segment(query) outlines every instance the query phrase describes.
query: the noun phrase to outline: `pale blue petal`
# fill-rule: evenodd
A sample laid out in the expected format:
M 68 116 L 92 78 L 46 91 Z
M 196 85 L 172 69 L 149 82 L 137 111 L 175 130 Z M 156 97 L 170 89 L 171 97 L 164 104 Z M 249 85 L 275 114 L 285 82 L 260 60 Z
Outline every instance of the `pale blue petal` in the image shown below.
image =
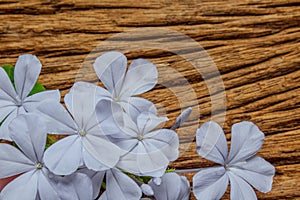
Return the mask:
M 110 200 L 117 200 L 115 199 L 122 200 L 138 200 L 141 198 L 142 194 L 140 187 L 127 175 L 120 171 L 116 169 L 111 169 L 106 172 L 106 187 L 107 199 Z
M 54 182 L 49 178 L 49 175 L 47 171 L 45 169 L 45 172 L 40 172 L 38 180 L 38 193 L 39 198 L 43 200 L 43 199 L 52 200 L 63 200 L 59 197 L 57 189 Z
M 96 114 L 98 123 L 102 129 L 102 133 L 106 135 L 114 134 L 120 132 L 120 131 L 124 126 L 123 111 L 121 107 L 121 106 L 114 102 L 107 100 L 102 100 L 97 103 L 96 108 Z M 95 124 L 95 120 L 94 122 L 90 124 Z M 93 127 L 90 125 L 88 125 L 88 127 Z
M 47 124 L 49 133 L 58 134 L 77 134 L 77 130 L 78 130 L 77 126 L 71 116 L 61 104 L 53 100 L 45 100 L 44 102 L 37 107 L 37 114 L 42 114 L 46 121 L 47 119 Z
M 3 139 L 11 141 L 13 140 L 11 139 L 9 131 L 8 126 L 15 117 L 17 117 L 18 113 L 18 109 L 16 106 L 14 109 L 7 117 L 1 125 L 0 128 L 0 139 Z
M 173 161 L 177 159 L 179 154 L 179 139 L 177 133 L 172 130 L 168 129 L 160 129 L 155 131 L 154 131 L 145 135 L 143 140 L 145 144 L 149 144 L 149 143 L 154 147 L 154 151 L 155 149 L 163 153 L 169 160 L 169 161 Z
M 35 110 L 37 106 L 39 106 L 41 102 L 42 102 L 45 100 L 49 100 L 49 99 L 53 100 L 57 102 L 60 102 L 60 95 L 59 90 L 50 90 L 48 91 L 40 92 L 32 95 L 24 99 L 23 105 L 24 109 L 28 112 L 31 112 Z
M 2 122 L 5 118 L 6 117 L 17 108 L 16 104 L 15 106 L 14 103 L 7 101 L 2 101 L 0 98 L 0 122 Z
M 228 163 L 233 164 L 240 161 L 244 161 L 249 158 L 256 154 L 260 149 L 263 143 L 264 139 L 264 133 L 260 131 L 258 127 L 254 124 L 251 122 L 241 122 L 233 125 L 232 128 L 231 145 L 230 152 L 228 158 Z
M 186 177 L 185 176 L 181 176 L 181 182 L 182 188 L 181 186 L 180 194 L 178 200 L 180 199 L 184 200 L 188 200 L 190 196 L 190 183 Z
M 126 98 L 122 101 L 119 102 L 122 106 L 125 111 L 130 115 L 131 119 L 136 122 L 138 115 L 143 112 L 150 112 L 156 115 L 157 114 L 157 110 L 154 104 L 150 101 L 146 99 L 139 97 L 129 97 L 127 98 Z
M 228 174 L 230 181 L 231 188 L 230 193 L 230 199 L 233 200 L 257 200 L 257 197 L 254 191 L 249 184 L 239 177 L 230 172 L 228 172 Z
M 204 123 L 197 131 L 196 136 L 197 147 L 197 151 L 200 156 L 209 160 L 220 164 L 223 165 L 227 158 L 228 152 L 228 150 L 227 143 L 225 135 L 221 127 L 216 123 L 212 121 Z
M 262 158 L 260 157 L 254 157 L 250 159 L 247 159 L 249 160 L 243 162 L 235 163 L 230 169 L 234 174 L 242 178 L 247 182 L 253 186 L 258 190 L 265 193 L 271 191 L 272 187 L 273 178 L 275 174 L 275 168 L 268 162 Z
M 122 157 L 119 163 L 118 162 L 118 167 L 119 167 L 124 170 L 137 175 L 159 177 L 163 175 L 169 163 L 169 160 L 166 155 L 165 155 L 153 145 L 150 144 L 152 143 L 145 143 L 139 142 L 137 146 L 129 153 Z
M 15 200 L 20 199 L 20 195 L 22 200 L 31 200 L 36 199 L 37 194 L 38 176 L 35 170 L 33 170 L 24 174 L 23 174 L 12 181 L 1 191 L 0 195 L 0 199 L 3 200 Z
M 59 195 L 61 200 L 92 200 L 93 198 L 93 188 L 91 179 L 86 175 L 82 173 L 74 173 L 74 174 L 60 178 L 58 182 L 57 181 L 56 189 Z
M 102 185 L 105 173 L 106 173 L 105 171 L 101 171 L 97 172 L 92 170 L 86 169 L 88 168 L 84 168 L 77 171 L 80 173 L 83 173 L 87 175 L 91 179 L 93 188 L 93 199 L 97 199 L 95 198 L 99 195 Z
M 94 112 L 97 103 L 101 98 L 102 92 L 100 91 L 107 91 L 102 88 L 96 85 L 90 83 L 84 82 L 76 82 L 72 87 L 70 91 L 65 97 L 65 103 L 68 109 L 74 118 L 74 119 L 77 124 L 81 129 L 85 128 L 85 125 L 89 122 L 90 118 Z
M 14 81 L 17 93 L 21 99 L 25 99 L 28 95 L 36 83 L 41 70 L 42 65 L 36 56 L 28 54 L 20 55 L 16 63 L 14 71 Z
M 178 128 L 187 120 L 190 115 L 192 111 L 192 109 L 193 108 L 189 107 L 186 109 L 177 117 L 175 122 L 171 129 L 174 130 Z
M 108 200 L 107 193 L 106 191 L 102 193 L 102 195 L 97 199 L 100 200 Z
M 1 66 L 0 68 L 0 82 L 1 80 L 0 89 L 0 99 L 3 101 L 14 102 L 15 104 L 16 97 L 17 95 L 15 90 L 7 74 L 3 68 Z
M 26 172 L 35 168 L 35 163 L 30 160 L 21 152 L 16 148 L 10 145 L 6 144 L 0 144 L 0 178 L 5 178 L 9 177 Z
M 142 184 L 140 187 L 142 191 L 142 193 L 146 195 L 147 196 L 153 196 L 154 194 L 154 192 L 151 186 L 147 184 Z
M 194 194 L 197 199 L 203 199 L 210 200 L 221 199 L 221 198 L 224 194 L 227 188 L 229 179 L 224 168 L 225 167 L 213 167 L 205 169 L 204 169 L 198 172 L 193 178 L 193 190 Z
M 178 175 L 179 174 L 173 173 L 167 173 L 161 177 L 162 181 L 160 185 L 155 184 L 154 181 L 151 180 L 149 184 L 152 188 L 154 191 L 154 196 L 156 200 L 188 200 L 190 195 L 190 184 L 186 178 Z
M 109 52 L 104 54 L 97 58 L 94 64 L 94 69 L 97 75 L 101 81 L 110 92 L 110 93 L 114 93 L 115 89 L 118 91 L 121 88 L 117 88 L 117 84 L 118 86 L 123 81 L 127 66 L 127 59 L 122 53 L 118 52 Z
M 168 121 L 168 118 L 166 117 L 159 117 L 154 114 L 150 112 L 144 112 L 139 115 L 138 116 L 137 120 L 137 124 L 139 131 L 139 132 L 141 135 L 145 135 L 149 132 L 156 128 L 162 123 Z
M 86 167 L 91 170 L 98 171 L 103 171 L 108 169 L 110 168 L 104 165 L 90 154 L 88 151 L 87 152 L 83 146 L 82 156 L 83 154 L 83 161 Z
M 88 151 L 91 155 L 105 166 L 106 166 L 110 168 L 114 167 L 118 162 L 122 153 L 119 147 L 118 147 L 109 141 L 100 137 L 88 134 L 82 139 L 83 145 L 86 151 Z
M 49 147 L 46 151 L 44 157 L 45 164 L 49 169 L 49 170 L 58 175 L 69 175 L 76 171 L 81 164 L 82 162 L 82 143 L 80 138 L 76 135 L 72 136 L 69 136 L 65 138 L 60 140 L 54 144 Z
M 46 142 L 47 132 L 46 124 L 45 123 L 40 116 L 33 114 L 24 114 L 20 115 L 11 122 L 9 126 L 9 130 L 12 138 L 17 145 L 23 152 L 24 154 L 34 162 L 42 162 L 43 155 Z
M 118 146 L 122 151 L 123 152 L 122 155 L 124 155 L 131 151 L 138 143 L 139 142 L 137 138 L 135 138 L 131 137 L 126 134 L 114 134 L 116 135 L 112 135 L 109 137 L 111 142 Z
M 155 65 L 149 61 L 144 59 L 137 59 L 132 62 L 129 68 L 125 77 L 122 89 L 120 96 L 127 96 L 127 97 L 144 93 L 144 92 L 148 91 L 154 87 L 157 83 L 158 79 L 158 73 Z

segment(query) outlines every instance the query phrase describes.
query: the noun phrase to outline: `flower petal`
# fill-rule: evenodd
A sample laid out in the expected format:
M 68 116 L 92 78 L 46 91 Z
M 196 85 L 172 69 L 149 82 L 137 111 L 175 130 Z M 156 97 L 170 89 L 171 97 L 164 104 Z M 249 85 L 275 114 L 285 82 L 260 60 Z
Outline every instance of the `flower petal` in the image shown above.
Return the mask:
M 60 99 L 60 95 L 59 90 L 50 90 L 48 91 L 40 92 L 30 96 L 26 98 L 25 99 L 23 105 L 24 109 L 28 112 L 32 112 L 42 101 L 50 99 L 55 101 L 59 103 Z
M 86 150 L 96 159 L 100 162 L 105 166 L 111 168 L 115 166 L 118 162 L 122 153 L 119 147 L 118 147 L 109 141 L 100 137 L 88 134 L 84 137 L 82 141 L 85 149 Z
M 111 169 L 106 172 L 106 187 L 107 199 L 110 200 L 117 200 L 115 199 L 122 200 L 129 200 L 127 199 L 134 200 L 138 200 L 141 198 L 142 194 L 140 187 L 127 175 L 120 171 L 116 169 Z
M 26 172 L 35 168 L 35 163 L 34 163 L 25 156 L 16 148 L 10 145 L 6 144 L 0 144 L 0 178 L 5 178 L 9 177 Z
M 85 125 L 86 124 L 87 124 L 92 114 L 94 113 L 97 102 L 102 98 L 103 91 L 107 91 L 106 90 L 96 85 L 90 83 L 84 82 L 76 82 L 72 87 L 70 91 L 65 97 L 65 102 L 68 109 L 73 116 L 75 121 L 80 128 L 83 129 Z
M 174 173 L 166 173 L 166 174 L 162 176 L 162 181 L 160 185 L 156 185 L 153 181 L 150 181 L 149 185 L 151 186 L 154 191 L 154 196 L 156 200 L 189 200 L 190 192 L 190 184 L 186 177 L 180 176 L 178 174 Z
M 98 200 L 108 200 L 107 193 L 105 190 L 100 197 L 99 196 Z
M 17 146 L 21 149 L 24 154 L 34 162 L 42 162 L 43 155 L 46 142 L 47 132 L 46 124 L 44 122 L 38 115 L 32 114 L 22 114 L 24 115 L 20 115 L 11 122 L 9 126 L 9 130 L 11 135 L 11 138 L 16 142 Z
M 14 71 L 14 80 L 17 93 L 21 99 L 22 99 L 26 98 L 34 86 L 37 80 L 41 70 L 42 65 L 36 56 L 28 54 L 20 55 L 16 63 Z
M 227 158 L 228 152 L 227 142 L 225 136 L 225 135 L 221 127 L 216 123 L 212 121 L 205 123 L 197 130 L 196 137 L 197 147 L 197 151 L 200 156 L 209 160 L 220 164 L 223 165 Z
M 0 99 L 0 122 L 1 122 L 12 112 L 18 107 L 14 105 L 10 102 L 6 101 L 1 101 Z
M 15 102 L 16 98 L 17 95 L 13 85 L 7 74 L 3 68 L 1 66 L 0 68 L 0 79 L 1 83 L 0 86 L 0 99 L 3 100 L 11 102 Z
M 3 122 L 0 127 L 0 139 L 2 139 L 12 141 L 8 127 L 8 126 L 11 122 L 11 121 L 17 117 L 18 113 L 18 109 L 16 106 L 13 111 L 9 114 Z
M 144 112 L 139 115 L 138 116 L 137 120 L 137 124 L 139 131 L 140 134 L 145 135 L 149 132 L 156 128 L 159 125 L 164 122 L 168 121 L 168 118 L 166 117 L 159 117 L 154 114 L 150 112 Z
M 144 136 L 144 142 L 147 143 L 151 143 L 155 148 L 163 153 L 169 160 L 169 161 L 173 161 L 177 159 L 179 154 L 179 139 L 177 133 L 172 130 L 168 129 L 160 129 L 155 131 L 154 131 Z
M 36 110 L 37 114 L 41 114 L 47 121 L 48 130 L 50 133 L 57 134 L 77 134 L 77 126 L 71 116 L 61 104 L 55 101 L 51 100 L 44 100 L 43 103 L 38 106 Z
M 258 190 L 265 193 L 271 191 L 272 187 L 273 178 L 275 174 L 275 168 L 268 162 L 262 158 L 260 157 L 253 157 L 253 158 L 246 160 L 248 161 L 236 163 L 230 168 L 233 173 L 238 176 L 242 178 L 247 182 L 253 186 Z
M 120 96 L 122 98 L 131 96 L 141 94 L 151 89 L 157 84 L 158 78 L 158 72 L 155 65 L 149 61 L 144 59 L 137 59 L 132 62 L 127 72 L 123 85 Z
M 198 172 L 193 178 L 193 192 L 197 199 L 206 199 L 210 200 L 219 199 L 223 196 L 227 188 L 229 179 L 224 168 L 225 167 L 213 167 L 205 169 L 204 169 Z
M 127 59 L 122 53 L 118 52 L 109 52 L 104 54 L 97 58 L 94 64 L 94 69 L 97 75 L 101 81 L 110 92 L 111 93 L 118 92 L 119 88 L 117 88 L 117 85 L 121 85 L 120 83 L 123 81 L 125 74 L 127 66 Z
M 123 130 L 124 125 L 125 125 L 123 113 L 121 106 L 114 102 L 107 100 L 102 100 L 97 103 L 96 110 L 97 121 L 102 130 L 103 134 L 108 135 L 112 134 L 119 133 L 122 128 Z M 93 119 L 93 123 L 88 123 L 92 125 L 87 125 L 87 127 L 92 127 L 95 122 Z
M 169 161 L 168 157 L 155 146 L 150 143 L 146 142 L 139 142 L 137 146 L 130 152 L 121 158 L 120 162 L 118 163 L 118 167 L 119 167 L 124 170 L 137 175 L 140 176 L 148 176 L 159 177 L 163 175 L 169 163 Z
M 174 130 L 178 128 L 187 120 L 190 115 L 192 111 L 192 109 L 193 108 L 189 107 L 186 109 L 177 117 L 175 122 L 171 129 Z
M 58 181 L 56 185 L 56 189 L 59 194 L 61 200 L 92 200 L 93 198 L 93 188 L 91 179 L 85 174 L 81 173 L 74 173 L 74 174 L 67 176 L 63 177 L 59 177 Z
M 156 115 L 157 114 L 157 110 L 154 104 L 150 101 L 146 99 L 138 97 L 129 97 L 129 98 L 119 102 L 119 103 L 123 108 L 130 116 L 132 120 L 136 122 L 138 115 L 143 112 L 150 112 Z
M 233 164 L 240 161 L 244 161 L 249 158 L 256 154 L 260 149 L 263 143 L 264 139 L 264 133 L 260 131 L 258 127 L 254 124 L 251 122 L 245 122 L 247 121 L 243 122 L 237 123 L 232 126 L 232 135 L 230 152 L 228 158 L 229 164 Z
M 82 156 L 83 154 L 83 161 L 86 167 L 91 170 L 98 171 L 103 171 L 108 169 L 110 168 L 104 165 L 95 158 L 87 151 L 86 151 L 84 147 L 83 146 Z
M 60 140 L 49 147 L 46 151 L 44 157 L 45 164 L 49 169 L 49 170 L 58 175 L 67 175 L 71 174 L 76 171 L 78 167 L 82 164 L 82 143 L 80 137 L 76 135 L 72 135 Z
M 92 170 L 86 169 L 88 168 L 84 168 L 77 171 L 80 173 L 83 173 L 87 175 L 91 179 L 93 188 L 93 199 L 97 199 L 95 198 L 100 194 L 100 190 L 102 186 L 103 181 L 105 173 L 106 173 L 105 171 L 101 171 L 97 172 Z
M 55 200 L 62 200 L 59 196 L 56 188 L 54 182 L 50 179 L 48 178 L 49 174 L 48 173 L 50 172 L 41 172 L 38 179 L 38 192 L 40 199 Z
M 228 172 L 228 174 L 230 181 L 231 188 L 230 195 L 230 199 L 233 200 L 242 200 L 240 199 L 247 200 L 257 200 L 257 197 L 254 191 L 249 184 L 239 177 L 230 172 Z
M 38 175 L 37 175 L 35 170 L 33 170 L 24 174 L 23 174 L 11 182 L 1 191 L 0 195 L 0 199 L 7 200 L 9 200 L 20 199 L 20 195 L 22 196 L 22 200 L 31 200 L 36 199 L 37 193 Z

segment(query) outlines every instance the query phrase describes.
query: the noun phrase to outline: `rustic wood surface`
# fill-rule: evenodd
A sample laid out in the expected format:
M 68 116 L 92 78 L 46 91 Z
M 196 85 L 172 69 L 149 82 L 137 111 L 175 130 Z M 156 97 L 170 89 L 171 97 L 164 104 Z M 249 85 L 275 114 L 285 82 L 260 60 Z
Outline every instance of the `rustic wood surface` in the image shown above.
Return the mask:
M 197 41 L 208 53 L 218 68 L 224 83 L 226 95 L 226 119 L 223 126 L 228 139 L 230 139 L 230 128 L 232 124 L 244 120 L 250 120 L 257 124 L 266 135 L 266 140 L 259 154 L 276 167 L 276 175 L 274 180 L 273 189 L 270 193 L 264 194 L 257 192 L 259 199 L 300 199 L 300 95 L 300 0 L 243 0 L 233 1 L 211 0 L 196 0 L 188 1 L 172 0 L 156 1 L 152 0 L 142 1 L 126 0 L 122 1 L 112 0 L 91 1 L 77 0 L 29 0 L 25 1 L 7 0 L 0 0 L 0 64 L 14 64 L 20 54 L 29 53 L 37 55 L 43 64 L 43 68 L 39 81 L 48 89 L 60 89 L 63 96 L 67 92 L 76 79 L 76 75 L 88 55 L 100 42 L 109 38 L 115 34 L 141 27 L 162 27 L 168 28 L 186 35 Z M 144 57 L 159 65 L 167 65 L 179 71 L 188 81 L 196 93 L 196 100 L 191 104 L 194 109 L 194 114 L 186 124 L 179 130 L 182 152 L 180 158 L 171 165 L 179 169 L 212 166 L 213 164 L 200 158 L 195 152 L 195 143 L 192 143 L 196 127 L 212 118 L 212 112 L 211 95 L 202 77 L 179 56 L 157 49 L 142 49 L 138 51 L 126 53 L 130 60 L 139 57 Z M 157 85 L 154 89 L 143 96 L 153 101 L 158 105 L 164 107 L 171 122 L 165 125 L 169 127 L 181 110 L 175 96 L 187 95 L 184 89 L 174 96 L 168 88 Z M 180 87 L 180 81 L 173 80 L 173 87 Z M 91 81 L 96 81 L 96 76 L 91 73 Z M 185 47 L 186 54 L 190 54 L 189 47 Z M 200 114 L 200 122 L 194 117 Z M 228 191 L 223 199 L 229 199 Z M 186 174 L 190 179 L 193 174 Z M 218 90 L 214 95 L 218 95 Z

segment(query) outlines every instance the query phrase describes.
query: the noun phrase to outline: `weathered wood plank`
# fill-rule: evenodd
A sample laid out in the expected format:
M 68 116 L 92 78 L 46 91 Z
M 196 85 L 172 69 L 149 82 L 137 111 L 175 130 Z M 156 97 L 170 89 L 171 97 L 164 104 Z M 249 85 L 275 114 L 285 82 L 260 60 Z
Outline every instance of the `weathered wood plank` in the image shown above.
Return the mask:
M 129 0 L 120 1 L 110 0 L 95 1 L 71 0 L 44 1 L 30 0 L 26 1 L 2 0 L 0 4 L 0 64 L 14 64 L 19 54 L 34 53 L 42 60 L 43 68 L 39 81 L 49 89 L 60 89 L 63 96 L 76 80 L 76 76 L 87 56 L 99 43 L 119 33 L 140 27 L 167 28 L 178 31 L 189 36 L 196 41 L 204 48 L 218 67 L 225 86 L 226 98 L 226 118 L 223 128 L 229 140 L 231 124 L 244 120 L 250 120 L 256 123 L 266 135 L 266 141 L 259 154 L 276 166 L 276 174 L 272 192 L 258 195 L 260 199 L 293 199 L 300 198 L 299 188 L 300 166 L 300 99 L 299 95 L 300 89 L 300 0 L 261 0 L 219 1 L 215 0 L 187 1 L 159 1 L 149 0 L 145 2 Z M 158 67 L 162 81 L 167 77 L 171 88 L 177 91 L 176 95 L 186 98 L 185 106 L 190 105 L 194 108 L 193 114 L 188 122 L 179 131 L 181 142 L 181 157 L 171 166 L 179 168 L 208 167 L 214 164 L 199 158 L 195 151 L 194 135 L 196 127 L 212 118 L 212 106 L 210 93 L 204 80 L 194 68 L 180 56 L 158 49 L 143 49 L 139 51 L 130 52 L 126 54 L 131 60 L 138 57 L 144 57 L 155 63 Z M 167 88 L 159 85 L 143 96 L 153 101 L 158 105 L 164 107 L 167 115 L 171 119 L 165 126 L 170 126 L 180 111 L 177 97 Z M 165 70 L 165 66 L 175 69 L 190 83 L 190 87 L 195 91 L 196 99 L 186 92 L 183 79 L 176 79 L 176 74 Z M 182 46 L 184 54 L 196 59 L 195 49 L 188 46 Z M 91 81 L 97 82 L 97 77 L 91 71 L 84 76 Z M 206 73 L 210 75 L 206 80 L 214 81 L 216 74 L 208 68 Z M 214 98 L 222 98 L 220 88 L 215 88 Z M 146 40 L 142 35 L 136 40 Z M 224 199 L 229 199 L 228 192 Z M 86 63 L 91 67 L 92 61 Z M 167 37 L 160 40 L 166 41 Z

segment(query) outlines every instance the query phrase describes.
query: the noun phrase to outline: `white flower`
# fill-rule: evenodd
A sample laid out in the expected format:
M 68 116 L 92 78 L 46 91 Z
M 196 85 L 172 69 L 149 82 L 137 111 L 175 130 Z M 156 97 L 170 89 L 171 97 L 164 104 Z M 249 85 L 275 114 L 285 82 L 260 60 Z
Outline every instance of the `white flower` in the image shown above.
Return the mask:
M 102 123 L 106 124 L 110 116 L 112 116 L 112 102 L 107 100 L 103 100 L 99 102 L 98 117 L 97 119 L 95 112 L 95 107 L 101 95 L 102 88 L 89 83 L 76 82 L 69 93 L 65 96 L 65 103 L 70 114 L 65 109 L 61 104 L 51 101 L 45 101 L 43 105 L 39 106 L 37 109 L 40 114 L 43 114 L 48 121 L 49 127 L 49 132 L 56 134 L 70 134 L 72 135 L 60 140 L 49 147 L 45 153 L 45 162 L 50 170 L 59 175 L 67 175 L 76 171 L 80 166 L 84 165 L 88 168 L 97 171 L 106 170 L 115 166 L 119 160 L 122 151 L 114 144 L 107 140 L 105 134 L 113 133 L 113 129 L 109 129 L 110 133 L 106 133 L 102 131 L 99 125 Z
M 48 169 L 44 162 L 44 151 L 46 140 L 46 126 L 39 116 L 32 114 L 28 115 L 21 115 L 14 119 L 9 126 L 11 132 L 11 136 L 20 149 L 20 150 L 8 144 L 0 144 L 0 178 L 4 178 L 21 174 L 17 178 L 10 182 L 0 193 L 0 199 L 6 200 L 20 199 L 20 197 L 24 200 L 44 199 L 53 200 L 62 200 L 67 198 L 64 197 L 75 197 L 67 199 L 87 200 L 92 198 L 92 190 L 91 181 L 88 176 L 81 174 L 73 174 L 72 176 L 60 177 L 53 175 Z M 85 193 L 78 194 L 77 189 L 85 190 Z
M 116 52 L 108 52 L 97 58 L 94 64 L 94 68 L 99 78 L 104 85 L 107 89 L 106 93 L 102 96 L 105 98 L 116 102 L 122 106 L 125 111 L 129 113 L 134 120 L 138 114 L 144 111 L 148 111 L 152 112 L 156 114 L 157 111 L 153 103 L 143 98 L 137 97 L 132 97 L 135 95 L 141 94 L 152 89 L 156 85 L 158 78 L 158 73 L 156 67 L 152 63 L 147 60 L 143 59 L 133 60 L 127 71 L 127 59 L 122 53 Z
M 199 199 L 220 199 L 225 192 L 229 181 L 231 185 L 231 200 L 252 199 L 250 200 L 257 199 L 256 194 L 249 184 L 250 184 L 258 190 L 262 192 L 267 192 L 271 190 L 272 186 L 273 177 L 275 173 L 275 168 L 261 157 L 254 156 L 261 147 L 264 140 L 264 134 L 259 130 L 257 126 L 250 122 L 243 122 L 232 125 L 232 135 L 230 153 L 228 154 L 227 142 L 222 129 L 216 122 L 209 122 L 204 124 L 198 129 L 196 137 L 197 141 L 197 151 L 200 156 L 217 163 L 222 166 L 204 169 L 199 171 L 193 178 L 193 188 L 195 196 Z
M 117 145 L 123 150 L 124 154 L 117 165 L 121 169 L 139 176 L 150 176 L 159 177 L 163 175 L 170 161 L 173 161 L 177 159 L 179 153 L 178 149 L 179 143 L 178 135 L 173 130 L 167 129 L 155 129 L 159 125 L 169 119 L 165 117 L 158 117 L 152 113 L 148 112 L 144 112 L 138 115 L 136 122 L 126 113 L 123 113 L 123 117 L 121 121 L 117 116 L 114 121 L 116 127 L 120 128 L 119 133 L 110 135 L 109 137 L 113 143 Z
M 26 54 L 19 57 L 14 69 L 14 80 L 15 88 L 7 74 L 1 66 L 0 69 L 0 123 L 3 119 L 4 121 L 0 127 L 0 139 L 12 140 L 9 135 L 8 126 L 11 121 L 16 117 L 21 114 L 28 112 L 32 112 L 42 101 L 48 99 L 52 99 L 58 102 L 60 99 L 60 95 L 58 90 L 52 91 L 47 91 L 34 94 L 35 95 L 28 96 L 35 84 L 38 78 L 39 74 L 41 70 L 41 64 L 37 57 L 32 55 Z

